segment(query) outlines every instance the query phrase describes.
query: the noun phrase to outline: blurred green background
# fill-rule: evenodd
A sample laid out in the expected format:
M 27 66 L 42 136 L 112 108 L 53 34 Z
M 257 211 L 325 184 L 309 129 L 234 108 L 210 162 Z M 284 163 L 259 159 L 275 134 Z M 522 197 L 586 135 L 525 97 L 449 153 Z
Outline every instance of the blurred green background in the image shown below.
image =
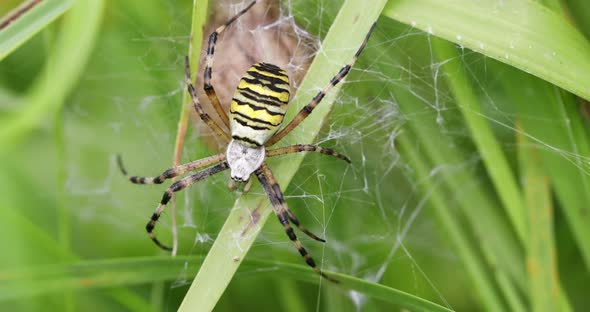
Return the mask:
M 589 259 L 583 255 L 590 238 L 573 234 L 590 228 L 588 205 L 588 103 L 540 79 L 468 49 L 454 47 L 429 34 L 382 15 L 372 39 L 343 86 L 318 142 L 348 155 L 354 162 L 349 166 L 327 157 L 309 154 L 285 193 L 290 206 L 308 228 L 328 238 L 324 246 L 301 235 L 302 241 L 323 268 L 392 287 L 458 311 L 487 310 L 582 310 L 590 304 Z M 154 176 L 171 165 L 183 90 L 183 61 L 188 50 L 192 5 L 190 1 L 106 1 L 98 28 L 61 63 L 48 61 L 56 54 L 56 42 L 67 33 L 65 20 L 60 18 L 0 62 L 0 126 L 8 127 L 32 106 L 32 126 L 2 133 L 0 144 L 0 233 L 3 249 L 0 259 L 0 306 L 13 311 L 83 311 L 176 310 L 238 195 L 226 191 L 227 173 L 214 176 L 177 195 L 181 258 L 173 260 L 149 241 L 144 226 L 167 186 L 133 186 L 116 170 L 115 155 L 121 152 L 131 174 Z M 272 216 L 217 306 L 216 311 L 254 310 L 273 311 L 398 311 L 402 307 L 366 294 L 324 284 L 303 282 L 281 274 L 275 266 L 257 262 L 304 264 L 279 225 Z M 319 38 L 326 34 L 343 1 L 283 1 L 283 19 L 292 17 L 304 30 Z M 183 154 L 183 163 L 217 152 L 194 130 L 192 119 Z M 570 0 L 555 8 L 547 0 L 546 7 L 571 13 L 582 33 L 590 34 L 590 13 L 584 1 Z M 69 281 L 94 265 L 99 275 L 111 267 L 129 280 L 122 285 L 108 278 L 98 285 Z M 163 242 L 171 242 L 169 210 L 155 230 Z M 129 273 L 139 269 L 125 261 L 141 258 L 152 265 L 161 263 L 161 270 Z M 484 157 L 481 149 L 495 145 L 501 152 L 501 159 Z M 505 165 L 509 170 L 508 180 L 499 180 L 493 171 Z M 19 1 L 1 1 L 0 15 L 10 11 Z M 469 122 L 474 115 L 485 123 L 483 130 Z M 509 192 L 516 194 L 518 203 L 502 199 Z M 496 141 L 481 140 L 488 129 Z M 521 208 L 516 219 L 507 206 Z M 37 99 L 38 94 L 52 94 L 57 97 Z M 109 260 L 108 265 L 96 266 L 96 260 Z M 463 74 L 450 75 L 452 65 Z

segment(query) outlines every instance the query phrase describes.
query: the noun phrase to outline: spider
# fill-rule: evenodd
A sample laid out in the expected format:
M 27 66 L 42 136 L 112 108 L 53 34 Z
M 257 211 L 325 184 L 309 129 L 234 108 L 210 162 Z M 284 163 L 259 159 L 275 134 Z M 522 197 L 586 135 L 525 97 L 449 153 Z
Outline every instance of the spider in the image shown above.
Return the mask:
M 167 180 L 204 167 L 208 168 L 188 176 L 172 184 L 165 192 L 159 204 L 146 226 L 147 233 L 153 242 L 162 249 L 170 251 L 170 247 L 163 245 L 156 237 L 153 231 L 158 220 L 173 194 L 197 182 L 229 168 L 231 178 L 228 187 L 233 192 L 240 184 L 245 183 L 244 192 L 247 192 L 251 182 L 250 178 L 253 173 L 261 184 L 289 238 L 293 242 L 306 263 L 321 276 L 332 282 L 337 281 L 323 273 L 298 239 L 290 223 L 294 224 L 304 233 L 315 240 L 323 242 L 326 241 L 307 230 L 288 207 L 280 187 L 266 163 L 264 158 L 299 152 L 316 152 L 335 157 L 350 163 L 349 158 L 330 149 L 314 145 L 300 144 L 266 150 L 279 141 L 308 117 L 328 92 L 346 76 L 366 45 L 375 26 L 374 22 L 350 63 L 344 66 L 318 94 L 283 128 L 277 132 L 281 125 L 289 103 L 289 77 L 284 70 L 275 65 L 262 62 L 252 65 L 241 79 L 231 103 L 229 119 L 223 109 L 211 82 L 215 48 L 219 35 L 237 19 L 251 8 L 257 1 L 255 0 L 212 33 L 209 38 L 204 73 L 204 89 L 216 112 L 230 132 L 224 131 L 203 109 L 197 98 L 196 91 L 190 77 L 191 70 L 187 56 L 185 60 L 186 85 L 195 109 L 199 116 L 218 137 L 227 143 L 226 152 L 197 160 L 168 169 L 158 176 L 152 177 L 129 176 L 123 165 L 120 155 L 117 159 L 120 169 L 130 182 L 137 184 L 160 184 Z

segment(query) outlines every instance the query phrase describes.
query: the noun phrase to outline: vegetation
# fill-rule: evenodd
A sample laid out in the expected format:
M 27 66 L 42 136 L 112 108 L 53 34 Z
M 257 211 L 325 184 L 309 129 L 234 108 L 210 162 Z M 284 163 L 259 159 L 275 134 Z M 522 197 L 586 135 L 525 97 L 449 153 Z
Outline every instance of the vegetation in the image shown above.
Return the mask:
M 131 174 L 154 175 L 171 166 L 179 124 L 188 124 L 182 163 L 218 152 L 205 142 L 209 134 L 195 132 L 183 84 L 184 54 L 197 64 L 208 1 L 40 1 L 12 19 L 0 20 L 0 194 L 0 231 L 4 251 L 0 261 L 0 305 L 18 311 L 157 311 L 183 309 L 217 310 L 354 311 L 413 310 L 572 311 L 587 307 L 590 281 L 590 197 L 588 109 L 590 98 L 590 7 L 585 0 L 497 1 L 379 0 L 368 9 L 365 1 L 284 1 L 285 13 L 323 42 L 285 118 L 290 119 L 353 54 L 373 21 L 378 17 L 377 28 L 363 54 L 339 90 L 334 90 L 306 124 L 286 138 L 286 143 L 319 143 L 348 155 L 354 162 L 350 166 L 320 155 L 294 155 L 270 160 L 292 209 L 309 229 L 328 239 L 324 245 L 300 235 L 305 246 L 327 272 L 342 282 L 336 285 L 321 279 L 303 262 L 272 215 L 272 209 L 258 185 L 246 195 L 226 191 L 227 175 L 211 177 L 176 196 L 179 231 L 179 256 L 172 257 L 153 246 L 143 228 L 166 186 L 133 186 L 116 171 L 115 154 L 122 153 Z M 235 238 L 250 221 L 250 212 L 260 205 L 260 220 L 245 238 Z M 171 241 L 169 211 L 155 231 L 163 241 Z M 2 1 L 0 15 L 10 12 L 21 1 Z

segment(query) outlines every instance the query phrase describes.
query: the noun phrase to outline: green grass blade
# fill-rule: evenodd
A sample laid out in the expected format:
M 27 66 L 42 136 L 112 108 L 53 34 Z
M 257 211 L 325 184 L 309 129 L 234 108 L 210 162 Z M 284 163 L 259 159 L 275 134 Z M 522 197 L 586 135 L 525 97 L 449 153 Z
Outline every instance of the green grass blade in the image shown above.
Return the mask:
M 586 204 L 590 201 L 590 179 L 587 173 L 588 167 L 581 155 L 588 155 L 590 151 L 583 118 L 575 104 L 575 98 L 569 94 L 565 94 L 558 89 L 545 82 L 515 70 L 510 70 L 503 83 L 515 106 L 516 111 L 521 122 L 523 131 L 540 153 L 544 169 L 548 175 L 563 210 L 587 268 L 590 268 L 590 215 Z
M 486 117 L 482 112 L 479 100 L 474 92 L 461 64 L 461 58 L 455 46 L 445 41 L 438 39 L 433 41 L 434 49 L 440 60 L 446 60 L 442 67 L 445 71 L 448 84 L 454 96 L 468 128 L 481 156 L 492 181 L 521 243 L 526 244 L 527 231 L 526 214 L 519 186 L 499 143 L 494 135 Z
M 179 311 L 193 311 L 197 309 L 204 311 L 212 310 L 257 236 L 272 210 L 267 198 L 258 194 L 263 193 L 258 185 L 246 196 L 241 197 L 236 203 L 185 298 Z M 351 60 L 371 25 L 379 16 L 386 0 L 375 1 L 368 10 L 363 0 L 349 0 L 344 3 L 322 44 L 323 52 L 318 53 L 289 108 L 286 120 L 290 120 L 317 92 L 319 87 L 325 85 L 342 66 Z M 312 115 L 299 127 L 283 140 L 281 146 L 289 143 L 311 143 L 319 132 L 322 124 L 330 109 L 337 90 L 333 90 L 314 111 Z M 304 155 L 292 155 L 285 161 L 270 161 L 270 166 L 274 170 L 281 187 L 285 189 L 296 172 Z
M 394 0 L 389 2 L 384 11 L 386 16 L 478 52 L 541 78 L 586 99 L 590 99 L 590 44 L 583 35 L 562 17 L 535 2 L 529 1 L 505 1 L 501 4 L 494 0 L 471 1 L 465 0 L 442 1 L 438 0 Z
M 65 16 L 59 32 L 59 36 L 55 42 L 46 65 L 18 113 L 14 117 L 4 121 L 0 127 L 0 141 L 3 145 L 22 136 L 27 132 L 38 126 L 41 121 L 49 116 L 53 116 L 59 109 L 76 84 L 93 50 L 93 46 L 102 20 L 104 1 L 80 1 Z
M 501 290 L 508 305 L 509 311 L 518 312 L 525 312 L 528 310 L 525 306 L 518 290 L 515 286 L 516 286 L 504 272 L 496 272 L 495 275 L 497 281 L 500 289 Z
M 585 34 L 586 38 L 590 38 L 590 2 L 585 0 L 568 0 L 566 6 L 566 10 L 567 14 L 571 16 L 580 31 Z
M 529 277 L 530 291 L 529 295 L 533 311 L 567 311 L 571 309 L 559 309 L 560 289 L 556 256 L 556 251 L 554 241 L 553 230 L 553 209 L 548 177 L 542 169 L 542 163 L 538 151 L 530 147 L 532 142 L 520 133 L 518 139 L 519 164 L 524 177 L 523 181 L 527 210 L 529 218 L 529 240 L 527 254 L 527 269 Z M 565 303 L 564 308 L 570 305 Z
M 62 244 L 56 241 L 46 232 L 12 209 L 3 209 L 2 214 L 5 221 L 18 227 L 19 229 L 19 236 L 29 241 L 35 241 L 35 246 L 45 248 L 47 254 L 65 261 L 75 262 L 80 259 L 69 250 L 63 248 Z M 39 284 L 27 278 L 36 274 L 32 273 L 18 276 L 17 270 L 10 268 L 6 272 L 0 273 L 0 289 L 4 287 L 10 288 L 12 293 L 5 296 L 0 296 L 0 301 L 13 298 L 42 294 L 52 290 L 48 284 Z M 108 295 L 117 302 L 133 311 L 153 311 L 145 301 L 141 297 L 131 290 L 119 287 L 114 287 L 108 291 Z M 53 268 L 63 268 L 71 266 L 76 266 L 76 264 L 61 264 Z M 74 288 L 62 288 L 62 290 L 68 290 Z M 4 284 L 5 282 L 10 284 Z
M 428 178 L 432 173 L 426 166 L 427 163 L 422 154 L 414 147 L 413 140 L 409 138 L 407 134 L 402 134 L 397 138 L 399 143 L 400 152 L 416 172 L 417 180 L 425 181 L 421 184 L 423 193 L 430 194 L 429 201 L 434 209 L 435 214 L 440 221 L 456 249 L 471 280 L 472 288 L 479 297 L 483 305 L 489 311 L 501 311 L 505 309 L 503 304 L 492 280 L 486 270 L 486 266 L 483 260 L 478 254 L 476 245 L 470 242 L 468 238 L 469 234 L 460 223 L 456 215 L 449 209 L 451 198 L 445 198 L 448 194 L 445 189 Z
M 470 161 L 463 155 L 468 152 L 458 148 L 456 142 L 441 132 L 438 124 L 433 123 L 433 116 L 422 114 L 423 103 L 412 94 L 404 90 L 400 90 L 396 95 L 402 114 L 414 117 L 408 121 L 408 128 L 416 135 L 416 140 L 420 145 L 425 156 L 431 164 L 432 169 L 441 166 L 442 170 L 436 171 L 448 188 L 450 194 L 454 194 L 456 201 L 455 205 L 459 206 L 462 213 L 468 221 L 470 228 L 480 243 L 481 250 L 488 265 L 502 274 L 507 274 L 513 282 L 517 283 L 520 290 L 526 290 L 526 276 L 524 268 L 524 259 L 518 240 L 513 239 L 513 233 L 509 225 L 505 220 L 501 209 L 495 199 L 495 193 L 483 184 L 472 184 L 479 179 L 475 173 L 462 169 L 460 164 Z M 494 232 L 493 239 L 488 236 Z M 469 191 L 465 190 L 467 185 Z
M 43 1 L 33 6 L 27 11 L 17 17 L 14 15 L 14 11 L 8 14 L 0 20 L 0 24 L 11 21 L 4 28 L 0 28 L 0 61 L 24 43 L 33 36 L 43 30 L 49 24 L 69 9 L 73 4 L 74 0 L 53 0 L 51 1 Z M 28 1 L 30 4 L 32 1 Z
M 167 281 L 179 279 L 179 271 L 189 276 L 195 275 L 198 265 L 204 258 L 182 256 L 173 258 L 166 256 L 161 257 L 152 257 L 87 261 L 75 264 L 47 266 L 19 271 L 0 272 L 0 301 L 22 297 L 60 292 L 67 290 L 85 290 L 108 287 L 137 285 L 157 281 Z M 337 286 L 343 289 L 359 291 L 369 296 L 408 308 L 426 311 L 450 311 L 449 309 L 407 293 L 388 287 L 346 275 L 331 272 L 342 282 Z M 311 283 L 321 282 L 314 273 L 307 266 L 288 264 L 275 261 L 248 259 L 243 262 L 242 268 L 246 270 L 265 268 L 272 268 L 272 270 L 258 270 L 259 274 L 268 274 L 286 276 L 294 279 Z

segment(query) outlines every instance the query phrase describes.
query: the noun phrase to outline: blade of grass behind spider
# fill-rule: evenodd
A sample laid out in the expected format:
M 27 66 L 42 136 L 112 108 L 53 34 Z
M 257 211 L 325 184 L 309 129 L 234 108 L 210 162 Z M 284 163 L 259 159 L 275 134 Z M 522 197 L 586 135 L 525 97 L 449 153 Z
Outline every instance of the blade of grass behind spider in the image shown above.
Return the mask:
M 193 3 L 192 20 L 188 56 L 192 71 L 191 76 L 193 82 L 195 79 L 202 49 L 203 31 L 206 25 L 208 8 L 208 0 L 194 0 Z M 181 153 L 184 143 L 184 139 L 186 134 L 190 112 L 193 108 L 191 103 L 193 103 L 185 85 L 183 92 L 183 98 L 180 119 L 179 117 L 177 134 L 175 143 L 174 160 L 174 165 L 176 166 L 180 160 Z
M 74 0 L 55 0 L 53 1 L 27 1 L 17 8 L 0 19 L 0 61 L 36 34 L 45 29 L 45 27 L 59 17 L 73 5 Z
M 39 75 L 18 112 L 11 118 L 5 120 L 0 126 L 0 144 L 4 145 L 21 137 L 39 125 L 48 115 L 52 115 L 60 109 L 69 94 L 76 84 L 83 71 L 92 51 L 102 21 L 104 1 L 82 1 L 76 3 L 64 18 L 59 30 L 59 34 L 48 57 L 45 67 Z
M 213 309 L 254 241 L 272 210 L 271 205 L 258 184 L 246 195 L 237 200 L 215 242 L 191 286 L 180 307 L 180 311 L 209 311 Z M 344 3 L 323 42 L 322 49 L 316 56 L 300 88 L 292 102 L 285 120 L 290 120 L 338 71 L 342 66 L 351 60 L 373 22 L 377 20 L 386 1 L 382 0 L 374 1 L 368 9 L 364 0 L 349 0 Z M 281 146 L 290 143 L 312 143 L 321 128 L 322 122 L 329 112 L 337 90 L 332 90 L 310 116 L 310 117 L 281 142 Z M 303 160 L 303 155 L 293 155 L 287 160 L 270 161 L 270 166 L 274 171 L 281 186 L 284 191 Z
M 192 7 L 192 20 L 190 36 L 188 56 L 189 60 L 189 64 L 193 64 L 192 68 L 191 81 L 195 81 L 195 76 L 198 71 L 198 67 L 201 51 L 203 35 L 203 30 L 206 26 L 208 7 L 208 0 L 194 0 Z M 188 93 L 186 86 L 183 87 L 183 95 L 181 103 L 181 113 L 178 122 L 174 150 L 172 167 L 180 166 L 183 148 L 189 121 L 190 112 L 193 108 L 191 98 Z M 177 254 L 178 242 L 178 237 L 176 217 L 176 196 L 173 196 L 170 206 L 170 210 L 172 217 L 173 245 L 172 255 L 175 256 Z M 172 178 L 171 183 L 175 182 L 178 178 Z
M 47 232 L 40 228 L 25 217 L 21 215 L 14 209 L 3 209 L 2 213 L 4 220 L 19 230 L 14 233 L 18 233 L 19 241 L 28 242 L 35 241 L 34 246 L 38 246 L 42 247 L 47 255 L 54 256 L 68 262 L 75 262 L 80 259 L 69 250 L 64 249 L 62 245 L 49 236 Z M 146 303 L 144 299 L 134 292 L 128 289 L 120 287 L 114 287 L 106 291 L 107 295 L 112 299 L 131 311 L 154 311 L 150 305 Z M 7 287 L 17 291 L 21 290 L 25 293 L 32 295 L 42 293 L 34 290 L 40 285 L 37 282 L 29 280 L 21 280 Z M 14 272 L 15 269 L 10 269 L 0 277 L 0 288 L 7 285 L 3 283 L 5 278 L 15 277 Z M 54 267 L 62 267 L 75 266 L 76 264 L 68 264 L 59 265 Z M 34 245 L 29 243 L 28 245 Z
M 16 271 L 0 272 L 0 301 L 45 294 L 59 293 L 68 290 L 88 290 L 108 287 L 137 285 L 152 281 L 171 281 L 179 278 L 179 271 L 189 276 L 196 273 L 197 267 L 192 264 L 199 264 L 204 257 L 182 256 L 172 258 L 168 256 L 162 257 L 146 257 L 100 260 L 92 260 L 74 264 L 42 266 Z M 444 307 L 398 290 L 343 274 L 331 273 L 342 281 L 339 287 L 363 292 L 372 297 L 408 308 L 412 308 L 422 311 L 450 311 Z M 241 267 L 246 271 L 251 271 L 262 267 L 271 269 L 262 270 L 256 274 L 279 275 L 310 283 L 316 283 L 320 281 L 313 271 L 309 270 L 306 265 L 298 265 L 259 259 L 246 259 Z
M 457 106 L 461 112 L 475 144 L 480 154 L 505 210 L 520 241 L 524 245 L 527 241 L 526 214 L 519 186 L 499 143 L 495 137 L 487 119 L 481 111 L 479 100 L 471 87 L 471 83 L 465 73 L 461 63 L 461 59 L 456 47 L 447 41 L 436 38 L 432 38 L 433 46 L 439 60 L 444 62 L 441 67 L 445 72 L 446 80 L 457 102 Z
M 564 1 L 565 9 L 568 15 L 571 16 L 580 31 L 585 34 L 586 38 L 590 39 L 590 2 L 586 0 L 567 0 L 569 1 Z
M 487 265 L 494 270 L 494 275 L 496 282 L 502 285 L 501 289 L 508 298 L 519 298 L 510 294 L 514 288 L 521 292 L 527 290 L 523 253 L 517 240 L 496 199 L 496 194 L 486 185 L 485 176 L 475 174 L 472 169 L 478 167 L 480 160 L 478 155 L 447 134 L 446 122 L 455 123 L 456 109 L 452 103 L 446 103 L 445 109 L 438 111 L 427 105 L 410 90 L 400 87 L 396 87 L 390 92 L 396 96 L 402 116 L 412 116 L 407 122 L 406 129 L 415 134 L 416 140 L 413 144 L 419 144 L 426 159 L 430 162 L 433 169 L 433 175 L 440 176 L 455 201 L 461 216 L 467 218 L 469 231 L 476 237 Z M 434 74 L 433 79 L 438 79 L 436 74 L 426 72 L 422 75 Z M 443 85 L 438 92 L 446 92 Z M 514 301 L 515 307 L 523 305 Z
M 586 38 L 561 16 L 532 1 L 504 1 L 500 6 L 496 0 L 483 0 L 479 1 L 463 0 L 444 1 L 436 0 L 395 0 L 389 2 L 384 11 L 384 15 L 485 55 L 523 70 L 563 88 L 586 99 L 590 99 L 590 89 L 587 83 L 590 79 L 590 44 Z
M 538 151 L 531 147 L 533 143 L 521 133 L 517 133 L 519 166 L 522 173 L 526 207 L 529 218 L 529 240 L 527 252 L 527 267 L 530 289 L 529 296 L 533 311 L 572 311 L 567 300 L 563 294 L 559 282 L 555 247 L 553 233 L 553 209 L 548 176 L 542 169 L 542 165 Z M 560 308 L 560 299 L 563 304 Z
M 590 269 L 590 215 L 587 204 L 590 200 L 590 185 L 589 168 L 585 156 L 590 154 L 590 148 L 584 124 L 583 115 L 579 113 L 575 97 L 546 82 L 519 71 L 509 68 L 501 82 L 514 104 L 522 126 L 523 132 L 532 142 L 539 152 L 545 172 L 549 177 L 557 198 L 564 213 L 587 269 Z
M 486 269 L 486 265 L 477 252 L 477 248 L 473 242 L 469 240 L 469 234 L 461 224 L 458 217 L 448 208 L 451 204 L 452 198 L 447 197 L 449 193 L 444 186 L 432 179 L 427 178 L 432 174 L 431 170 L 427 167 L 427 162 L 414 145 L 415 139 L 409 137 L 409 133 L 404 133 L 397 138 L 400 152 L 404 160 L 415 170 L 416 180 L 423 181 L 420 185 L 421 192 L 428 195 L 429 204 L 434 210 L 436 216 L 455 247 L 460 258 L 471 280 L 472 288 L 470 288 L 480 299 L 483 307 L 490 311 L 501 311 L 506 310 L 494 283 Z

